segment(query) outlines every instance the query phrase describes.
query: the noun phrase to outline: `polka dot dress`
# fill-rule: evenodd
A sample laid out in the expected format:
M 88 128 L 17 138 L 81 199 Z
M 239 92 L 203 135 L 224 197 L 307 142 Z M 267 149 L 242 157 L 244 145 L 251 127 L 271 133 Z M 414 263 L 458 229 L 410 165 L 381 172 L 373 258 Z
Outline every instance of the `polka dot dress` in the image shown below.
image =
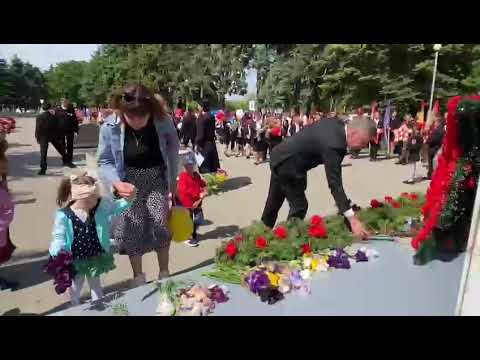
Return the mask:
M 126 182 L 133 184 L 137 190 L 136 198 L 133 202 L 131 207 L 115 220 L 115 224 L 112 233 L 114 238 L 119 244 L 121 254 L 126 254 L 130 256 L 141 256 L 148 252 L 155 251 L 168 246 L 171 240 L 171 236 L 167 226 L 167 220 L 169 211 L 168 188 L 165 171 L 160 167 L 155 167 L 151 168 L 127 168 Z
M 84 222 L 69 208 L 64 208 L 63 210 L 67 217 L 72 221 L 73 229 L 73 241 L 71 249 L 74 260 L 85 260 L 90 259 L 103 253 L 104 252 L 99 241 L 96 229 L 96 225 L 94 215 L 90 214 L 89 218 Z

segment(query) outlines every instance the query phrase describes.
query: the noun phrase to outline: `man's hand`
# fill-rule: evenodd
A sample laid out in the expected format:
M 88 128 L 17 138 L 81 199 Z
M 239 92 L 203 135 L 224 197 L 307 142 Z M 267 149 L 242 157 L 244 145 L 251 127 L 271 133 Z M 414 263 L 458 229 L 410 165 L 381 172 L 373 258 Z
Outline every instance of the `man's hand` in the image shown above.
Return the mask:
M 123 198 L 131 199 L 135 194 L 136 189 L 135 186 L 129 183 L 118 181 L 120 182 L 116 182 L 112 185 L 114 189 L 118 195 L 119 196 Z
M 358 216 L 353 216 L 349 219 L 352 231 L 355 237 L 359 240 L 365 240 L 368 238 L 369 234 L 365 229 L 362 223 L 357 217 Z

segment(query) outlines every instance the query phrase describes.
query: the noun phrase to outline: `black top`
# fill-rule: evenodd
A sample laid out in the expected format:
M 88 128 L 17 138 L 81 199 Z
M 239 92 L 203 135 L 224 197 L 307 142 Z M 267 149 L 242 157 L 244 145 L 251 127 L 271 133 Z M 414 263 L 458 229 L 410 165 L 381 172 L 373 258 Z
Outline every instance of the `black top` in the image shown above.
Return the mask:
M 195 139 L 196 135 L 196 119 L 193 113 L 189 111 L 185 114 L 185 115 L 182 122 L 182 126 L 181 130 L 184 136 L 185 137 Z
M 195 140 L 197 146 L 202 147 L 208 142 L 215 142 L 215 118 L 208 111 L 207 113 L 203 113 L 198 117 L 197 122 L 196 131 L 197 129 L 196 138 L 196 142 Z
M 47 138 L 51 140 L 61 136 L 62 132 L 58 118 L 47 111 L 37 116 L 36 121 L 35 138 L 38 139 L 43 138 Z
M 158 137 L 155 126 L 152 119 L 149 119 L 147 125 L 143 129 L 137 130 L 132 129 L 130 126 L 126 125 L 125 128 L 124 156 L 125 162 L 127 167 L 140 168 L 150 168 L 159 166 L 162 167 L 165 165 L 163 157 L 160 148 Z
M 294 177 L 299 176 L 306 176 L 307 171 L 321 164 L 325 164 L 325 171 L 329 187 L 339 209 L 342 213 L 346 211 L 350 208 L 350 201 L 347 197 L 343 189 L 341 164 L 347 152 L 347 146 L 345 128 L 344 122 L 337 118 L 327 118 L 310 125 L 307 130 L 305 129 L 286 139 L 275 147 L 271 154 L 270 167 L 274 173 L 278 173 L 276 168 L 285 163 L 286 172 L 284 168 L 281 172 L 283 177 L 287 173 Z
M 64 133 L 68 134 L 69 133 L 78 132 L 79 128 L 78 121 L 73 107 L 69 106 L 66 110 L 59 106 L 55 111 L 55 116 L 57 117 L 60 126 Z

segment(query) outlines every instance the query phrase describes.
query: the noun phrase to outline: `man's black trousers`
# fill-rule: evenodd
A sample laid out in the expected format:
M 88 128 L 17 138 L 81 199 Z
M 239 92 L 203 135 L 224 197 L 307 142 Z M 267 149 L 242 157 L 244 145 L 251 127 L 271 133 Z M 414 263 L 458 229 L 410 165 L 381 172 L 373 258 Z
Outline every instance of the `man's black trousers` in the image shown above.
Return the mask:
M 40 166 L 41 170 L 47 170 L 47 160 L 48 146 L 50 142 L 61 156 L 64 164 L 66 162 L 65 147 L 64 141 L 62 138 L 50 139 L 47 137 L 42 137 L 38 139 L 40 147 L 40 158 L 41 156 Z
M 294 166 L 294 163 L 287 165 L 281 164 L 278 169 L 272 170 L 268 195 L 262 217 L 262 222 L 268 227 L 273 228 L 277 220 L 278 213 L 283 204 L 285 199 L 287 200 L 290 208 L 288 216 L 288 219 L 295 218 L 304 219 L 308 209 L 308 202 L 305 195 L 305 191 L 307 187 L 307 173 L 298 173 L 291 171 Z
M 65 134 L 64 139 L 65 155 L 64 164 L 69 164 L 73 162 L 73 154 L 74 136 L 74 132 L 69 132 Z

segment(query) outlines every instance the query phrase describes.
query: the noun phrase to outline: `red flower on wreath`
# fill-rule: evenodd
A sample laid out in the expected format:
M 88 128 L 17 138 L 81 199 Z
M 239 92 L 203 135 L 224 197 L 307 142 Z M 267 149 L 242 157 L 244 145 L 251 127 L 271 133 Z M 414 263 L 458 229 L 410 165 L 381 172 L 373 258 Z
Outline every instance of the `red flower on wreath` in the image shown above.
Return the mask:
M 311 222 L 310 220 L 311 225 L 317 226 L 321 224 L 323 224 L 323 219 L 322 217 L 318 215 L 314 215 L 313 217 L 312 215 Z
M 394 200 L 390 202 L 391 206 L 394 208 L 399 208 L 401 207 L 401 203 L 395 200 Z
M 371 208 L 376 209 L 374 208 L 379 208 L 383 206 L 383 204 L 379 201 L 375 199 L 374 199 L 372 200 L 371 200 L 370 204 Z
M 393 197 L 389 196 L 385 196 L 384 200 L 386 201 L 384 202 L 391 203 L 393 201 Z
M 258 236 L 255 242 L 257 248 L 259 249 L 263 249 L 267 247 L 268 246 L 266 238 L 263 236 Z
M 410 199 L 413 201 L 417 201 L 419 197 L 417 194 L 413 193 L 412 192 L 409 196 L 409 200 Z
M 476 186 L 477 185 L 475 180 L 474 177 L 470 177 L 466 179 L 464 184 L 465 188 L 471 190 L 475 188 Z
M 327 231 L 325 227 L 321 224 L 317 225 L 311 225 L 308 233 L 310 237 L 319 238 L 323 238 L 327 237 Z
M 410 198 L 410 194 L 406 192 L 402 192 L 400 196 L 403 198 L 408 198 L 406 199 Z
M 237 247 L 236 246 L 233 242 L 229 242 L 226 247 L 225 250 L 225 251 L 229 257 L 233 259 L 237 253 L 238 251 Z
M 286 239 L 288 234 L 287 229 L 285 227 L 281 226 L 278 226 L 273 232 L 276 237 L 280 239 Z
M 312 252 L 312 248 L 310 244 L 306 243 L 308 244 L 304 244 L 301 246 L 302 254 L 308 254 Z

